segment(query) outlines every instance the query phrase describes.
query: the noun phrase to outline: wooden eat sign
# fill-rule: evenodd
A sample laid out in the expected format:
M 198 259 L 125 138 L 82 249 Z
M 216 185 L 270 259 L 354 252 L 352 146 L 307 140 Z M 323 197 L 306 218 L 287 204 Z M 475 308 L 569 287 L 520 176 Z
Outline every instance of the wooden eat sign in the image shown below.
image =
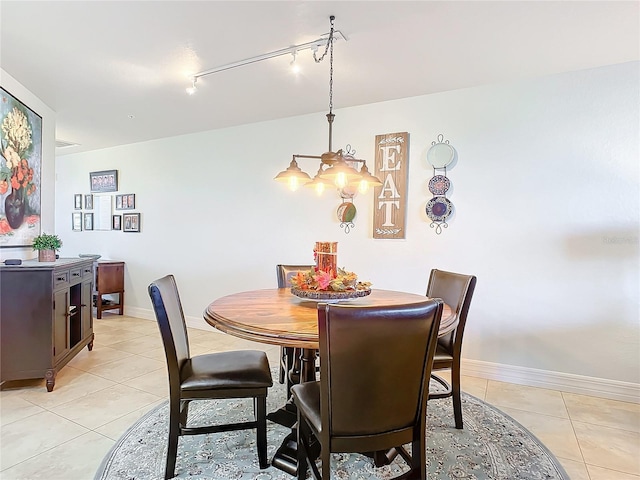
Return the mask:
M 375 187 L 374 194 L 374 207 L 373 238 L 398 239 L 405 239 L 407 192 L 409 134 L 407 132 L 376 135 L 375 146 L 375 175 L 383 182 L 383 186 Z

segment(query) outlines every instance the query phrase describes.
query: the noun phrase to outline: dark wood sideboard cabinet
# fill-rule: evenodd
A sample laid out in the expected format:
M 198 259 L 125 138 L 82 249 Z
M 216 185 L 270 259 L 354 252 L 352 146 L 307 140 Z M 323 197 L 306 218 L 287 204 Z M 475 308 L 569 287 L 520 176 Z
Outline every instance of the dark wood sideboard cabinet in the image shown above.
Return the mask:
M 0 263 L 0 373 L 2 382 L 22 379 L 45 378 L 47 391 L 53 391 L 57 372 L 86 346 L 91 352 L 94 339 L 92 309 L 92 297 L 94 276 L 92 259 L 64 258 L 52 262 L 24 261 L 21 265 L 9 266 Z

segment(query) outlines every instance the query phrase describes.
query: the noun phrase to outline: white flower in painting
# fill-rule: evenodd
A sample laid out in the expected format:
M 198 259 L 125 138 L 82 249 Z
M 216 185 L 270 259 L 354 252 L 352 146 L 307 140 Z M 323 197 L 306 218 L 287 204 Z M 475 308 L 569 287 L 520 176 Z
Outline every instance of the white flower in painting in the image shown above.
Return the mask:
M 8 147 L 12 147 L 20 156 L 28 149 L 32 142 L 32 132 L 31 127 L 26 116 L 21 110 L 15 107 L 3 119 L 1 127 L 5 140 L 7 141 Z
M 10 169 L 12 169 L 19 166 L 20 162 L 20 157 L 16 151 L 10 146 L 7 146 L 4 151 L 4 156 L 6 160 L 7 166 Z

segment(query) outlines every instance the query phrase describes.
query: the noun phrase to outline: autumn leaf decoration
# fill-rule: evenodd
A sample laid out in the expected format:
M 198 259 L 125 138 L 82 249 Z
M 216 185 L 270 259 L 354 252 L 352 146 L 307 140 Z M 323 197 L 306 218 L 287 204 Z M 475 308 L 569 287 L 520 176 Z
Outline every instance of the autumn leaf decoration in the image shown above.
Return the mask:
M 366 290 L 371 286 L 371 282 L 357 282 L 357 275 L 342 268 L 338 268 L 337 274 L 333 275 L 333 272 L 325 272 L 313 268 L 306 272 L 298 272 L 296 276 L 291 277 L 291 285 L 301 290 L 330 291 L 341 292 L 359 290 Z

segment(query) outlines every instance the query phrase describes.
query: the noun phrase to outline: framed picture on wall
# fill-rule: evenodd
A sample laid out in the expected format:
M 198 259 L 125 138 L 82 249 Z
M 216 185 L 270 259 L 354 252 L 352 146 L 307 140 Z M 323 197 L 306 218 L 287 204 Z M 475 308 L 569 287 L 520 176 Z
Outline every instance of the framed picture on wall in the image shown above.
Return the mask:
M 79 210 L 83 209 L 82 208 L 82 194 L 75 194 L 74 197 L 74 209 Z
M 112 229 L 115 230 L 121 230 L 122 228 L 121 223 L 121 219 L 122 219 L 121 215 L 113 215 L 112 218 Z
M 41 233 L 42 151 L 43 140 L 42 131 L 42 117 L 0 85 L 0 149 L 2 153 L 0 157 L 0 249 L 32 247 L 35 237 Z M 13 254 L 6 254 L 9 258 Z
M 116 210 L 130 210 L 135 209 L 135 194 L 124 194 L 122 195 L 116 195 Z
M 90 190 L 92 193 L 99 192 L 114 192 L 118 190 L 118 170 L 108 170 L 106 171 L 90 172 Z
M 93 195 L 89 194 L 84 196 L 85 209 L 90 210 L 94 209 L 93 208 Z
M 82 213 L 80 212 L 75 212 L 73 213 L 72 214 L 72 230 L 75 231 L 82 231 Z
M 123 229 L 124 232 L 140 232 L 140 213 L 126 213 L 122 215 Z
M 93 230 L 93 213 L 84 213 L 84 230 Z

